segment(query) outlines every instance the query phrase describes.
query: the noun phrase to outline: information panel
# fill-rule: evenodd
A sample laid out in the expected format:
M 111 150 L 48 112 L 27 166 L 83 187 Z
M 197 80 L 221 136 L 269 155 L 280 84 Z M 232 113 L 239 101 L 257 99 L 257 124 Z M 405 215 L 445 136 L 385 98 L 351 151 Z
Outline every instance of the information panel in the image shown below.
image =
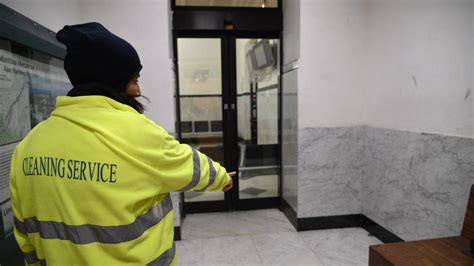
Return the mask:
M 6 40 L 0 40 L 0 209 L 1 213 L 0 240 L 8 237 L 12 234 L 13 224 L 13 214 L 11 208 L 9 185 L 11 158 L 15 147 L 28 133 L 37 124 L 49 117 L 54 108 L 56 96 L 67 94 L 71 87 L 66 74 L 61 66 L 62 62 L 55 58 L 27 48 L 19 49 L 22 54 L 14 53 L 15 45 Z

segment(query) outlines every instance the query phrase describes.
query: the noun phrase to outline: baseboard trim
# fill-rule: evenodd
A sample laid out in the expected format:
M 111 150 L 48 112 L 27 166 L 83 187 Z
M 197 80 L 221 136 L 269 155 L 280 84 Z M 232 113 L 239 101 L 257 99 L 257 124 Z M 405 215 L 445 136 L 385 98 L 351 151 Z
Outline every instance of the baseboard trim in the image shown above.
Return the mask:
M 290 222 L 295 228 L 298 232 L 298 223 L 297 214 L 295 210 L 291 207 L 285 199 L 281 198 L 280 207 L 280 211 L 282 211 L 288 219 Z
M 181 239 L 181 230 L 180 226 L 175 226 L 174 229 L 174 241 L 180 241 Z
M 357 227 L 361 227 L 362 214 L 355 214 L 353 215 L 344 215 L 332 216 L 318 217 L 302 218 L 298 218 L 298 231 L 317 230 L 333 229 L 344 228 Z
M 364 215 L 362 215 L 361 227 L 363 228 L 372 235 L 376 237 L 381 241 L 384 243 L 389 243 L 404 242 L 404 240 L 399 237 L 391 232 L 385 228 L 381 226 L 369 218 Z
M 283 197 L 281 201 L 280 209 L 285 215 L 298 232 L 299 231 L 335 229 L 357 227 L 361 227 L 384 243 L 388 243 L 403 242 L 404 240 L 378 224 L 369 218 L 362 214 L 341 215 L 333 216 L 298 218 L 297 213 L 287 202 Z

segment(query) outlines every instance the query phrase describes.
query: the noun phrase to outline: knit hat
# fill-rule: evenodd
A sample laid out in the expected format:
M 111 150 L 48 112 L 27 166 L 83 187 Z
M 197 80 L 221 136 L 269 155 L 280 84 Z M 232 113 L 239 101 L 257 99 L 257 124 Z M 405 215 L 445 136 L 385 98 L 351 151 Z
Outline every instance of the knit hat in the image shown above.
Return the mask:
M 56 34 L 56 39 L 67 46 L 67 53 L 64 62 L 64 68 L 73 86 L 77 86 L 92 83 L 96 83 L 104 85 L 118 92 L 122 91 L 126 85 L 142 68 L 139 57 L 136 51 L 128 42 L 113 34 L 100 24 L 96 22 L 74 25 L 67 25 Z

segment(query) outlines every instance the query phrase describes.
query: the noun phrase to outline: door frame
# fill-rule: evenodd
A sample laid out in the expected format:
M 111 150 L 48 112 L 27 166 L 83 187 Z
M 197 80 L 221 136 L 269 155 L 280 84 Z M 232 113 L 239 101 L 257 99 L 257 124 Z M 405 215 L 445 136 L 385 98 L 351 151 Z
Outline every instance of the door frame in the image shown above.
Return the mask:
M 279 43 L 279 76 L 278 80 L 279 84 L 278 99 L 278 148 L 279 152 L 278 157 L 279 166 L 278 175 L 278 197 L 262 198 L 239 199 L 239 185 L 238 174 L 234 178 L 234 186 L 232 190 L 224 194 L 224 200 L 214 201 L 192 202 L 185 202 L 184 195 L 184 191 L 181 196 L 180 212 L 183 218 L 188 213 L 218 212 L 240 210 L 248 210 L 272 208 L 279 208 L 282 195 L 282 93 L 282 68 L 283 54 L 282 31 L 276 31 L 272 32 L 264 31 L 218 31 L 188 30 L 174 30 L 172 35 L 173 41 L 173 68 L 175 76 L 175 112 L 176 122 L 175 126 L 177 139 L 182 142 L 181 127 L 181 115 L 179 79 L 178 50 L 177 42 L 179 38 L 217 38 L 221 39 L 222 83 L 222 100 L 221 105 L 223 124 L 223 131 L 224 160 L 226 169 L 238 171 L 238 160 L 236 150 L 238 150 L 237 136 L 238 132 L 237 112 L 236 52 L 236 39 L 244 38 L 267 39 L 278 39 Z M 232 104 L 236 105 L 235 109 L 224 110 L 224 104 Z

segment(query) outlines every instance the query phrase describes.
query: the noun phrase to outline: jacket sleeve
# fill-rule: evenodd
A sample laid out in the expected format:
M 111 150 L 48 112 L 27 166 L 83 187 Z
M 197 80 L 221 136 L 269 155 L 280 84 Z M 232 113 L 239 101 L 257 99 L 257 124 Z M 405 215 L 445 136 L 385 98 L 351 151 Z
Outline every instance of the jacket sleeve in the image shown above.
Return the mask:
M 162 186 L 163 192 L 188 191 L 211 191 L 223 189 L 230 181 L 230 177 L 227 173 L 226 169 L 219 164 L 204 154 L 185 144 L 181 144 L 166 132 L 160 146 L 160 157 L 158 165 L 158 169 Z
M 30 241 L 27 235 L 26 229 L 22 227 L 22 223 L 24 226 L 24 218 L 21 211 L 20 202 L 16 182 L 15 170 L 16 168 L 16 152 L 14 152 L 11 163 L 10 178 L 10 186 L 11 200 L 14 217 L 14 236 L 17 242 L 20 249 L 24 255 L 25 259 L 25 265 L 40 265 L 33 245 Z

